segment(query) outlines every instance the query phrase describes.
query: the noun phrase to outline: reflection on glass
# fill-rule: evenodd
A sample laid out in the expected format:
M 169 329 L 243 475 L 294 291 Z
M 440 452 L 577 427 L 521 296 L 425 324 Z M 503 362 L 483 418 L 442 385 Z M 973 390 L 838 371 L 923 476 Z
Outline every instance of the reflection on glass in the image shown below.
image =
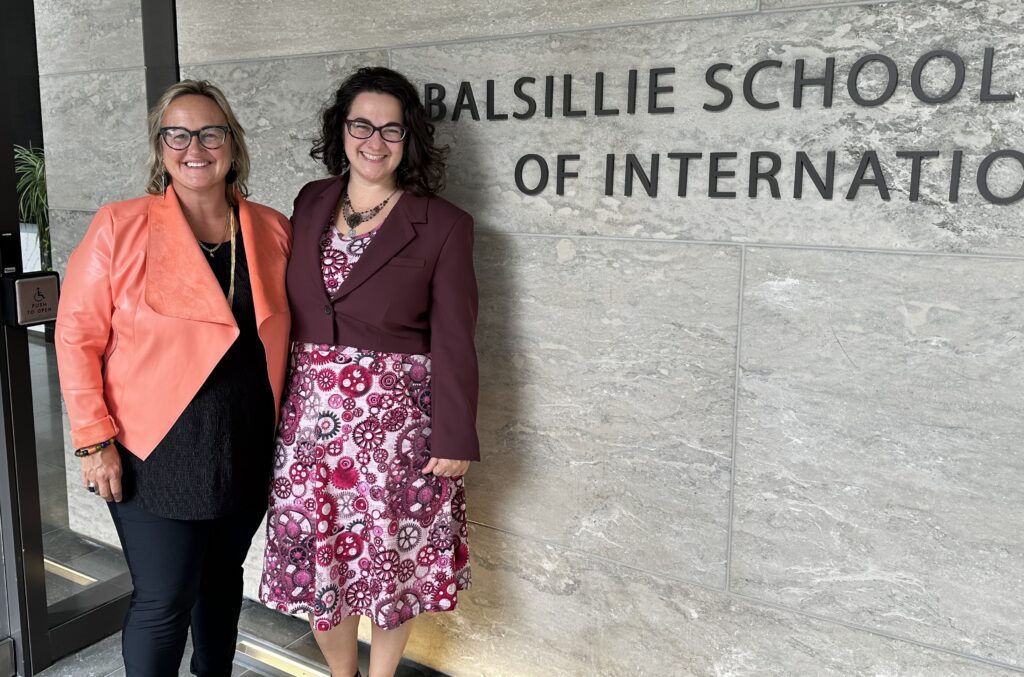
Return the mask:
M 68 487 L 76 485 L 77 467 L 66 467 L 68 457 L 65 451 L 63 421 L 54 347 L 46 341 L 42 327 L 29 329 L 29 346 L 41 513 L 43 528 L 43 545 L 47 600 L 51 628 L 132 589 L 121 550 L 71 531 L 69 524 Z

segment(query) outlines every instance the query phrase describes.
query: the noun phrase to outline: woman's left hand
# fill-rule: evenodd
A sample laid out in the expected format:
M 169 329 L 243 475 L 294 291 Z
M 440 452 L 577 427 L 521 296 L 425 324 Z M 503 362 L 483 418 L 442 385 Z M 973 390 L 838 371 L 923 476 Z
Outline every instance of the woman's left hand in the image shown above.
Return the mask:
M 432 473 L 436 476 L 443 477 L 459 477 L 464 475 L 469 469 L 470 461 L 466 460 L 459 460 L 435 458 L 431 458 L 422 470 L 423 474 L 428 474 Z

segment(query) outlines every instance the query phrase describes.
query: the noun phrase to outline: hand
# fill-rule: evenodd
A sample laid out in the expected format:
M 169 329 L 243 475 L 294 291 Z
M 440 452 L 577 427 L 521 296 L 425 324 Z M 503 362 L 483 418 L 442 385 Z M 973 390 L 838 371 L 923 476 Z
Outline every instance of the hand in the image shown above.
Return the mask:
M 423 474 L 428 474 L 432 473 L 436 476 L 441 477 L 462 477 L 468 470 L 471 462 L 467 460 L 459 460 L 435 458 L 431 458 L 422 470 Z
M 111 445 L 98 452 L 82 458 L 81 468 L 82 484 L 87 488 L 92 484 L 96 489 L 96 493 L 107 502 L 113 501 L 122 502 L 122 487 L 121 483 L 122 471 L 121 459 L 115 446 Z

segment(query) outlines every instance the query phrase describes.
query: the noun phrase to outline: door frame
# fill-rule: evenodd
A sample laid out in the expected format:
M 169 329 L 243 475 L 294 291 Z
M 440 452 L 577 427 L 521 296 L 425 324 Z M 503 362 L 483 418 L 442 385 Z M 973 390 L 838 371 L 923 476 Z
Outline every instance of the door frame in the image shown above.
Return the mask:
M 0 657 L 12 648 L 16 674 L 30 677 L 60 658 L 108 636 L 119 630 L 131 593 L 113 592 L 117 587 L 102 583 L 62 614 L 52 614 L 47 605 L 41 515 L 30 364 L 28 330 L 24 327 L 0 325 L 0 443 L 4 451 L 0 467 L 0 543 L 4 555 L 2 566 L 11 642 L 0 636 Z M 0 153 L 10 159 L 16 136 L 15 120 L 22 120 L 26 109 L 39 111 L 38 67 L 35 55 L 35 26 L 33 0 L 7 0 L 0 4 L 0 90 L 14 95 L 0 97 Z M 10 276 L 22 273 L 20 235 L 13 161 L 0 162 L 0 276 Z M 0 676 L 7 669 L 0 659 Z M 26 42 L 30 42 L 32 53 L 27 55 Z

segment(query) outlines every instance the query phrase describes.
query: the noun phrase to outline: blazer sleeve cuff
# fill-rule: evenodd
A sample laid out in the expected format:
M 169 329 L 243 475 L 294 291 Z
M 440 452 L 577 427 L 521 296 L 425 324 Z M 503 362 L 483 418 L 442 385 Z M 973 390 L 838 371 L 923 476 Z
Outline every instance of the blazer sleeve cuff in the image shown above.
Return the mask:
M 435 426 L 431 434 L 431 457 L 440 459 L 480 461 L 480 453 L 479 442 L 475 427 L 475 411 L 468 411 L 454 419 L 463 423 L 456 427 L 446 428 L 443 420 L 433 419 Z
M 75 448 L 81 448 L 97 444 L 103 441 L 116 437 L 119 432 L 119 430 L 113 419 L 109 415 L 101 419 L 80 427 L 71 430 L 72 442 Z

